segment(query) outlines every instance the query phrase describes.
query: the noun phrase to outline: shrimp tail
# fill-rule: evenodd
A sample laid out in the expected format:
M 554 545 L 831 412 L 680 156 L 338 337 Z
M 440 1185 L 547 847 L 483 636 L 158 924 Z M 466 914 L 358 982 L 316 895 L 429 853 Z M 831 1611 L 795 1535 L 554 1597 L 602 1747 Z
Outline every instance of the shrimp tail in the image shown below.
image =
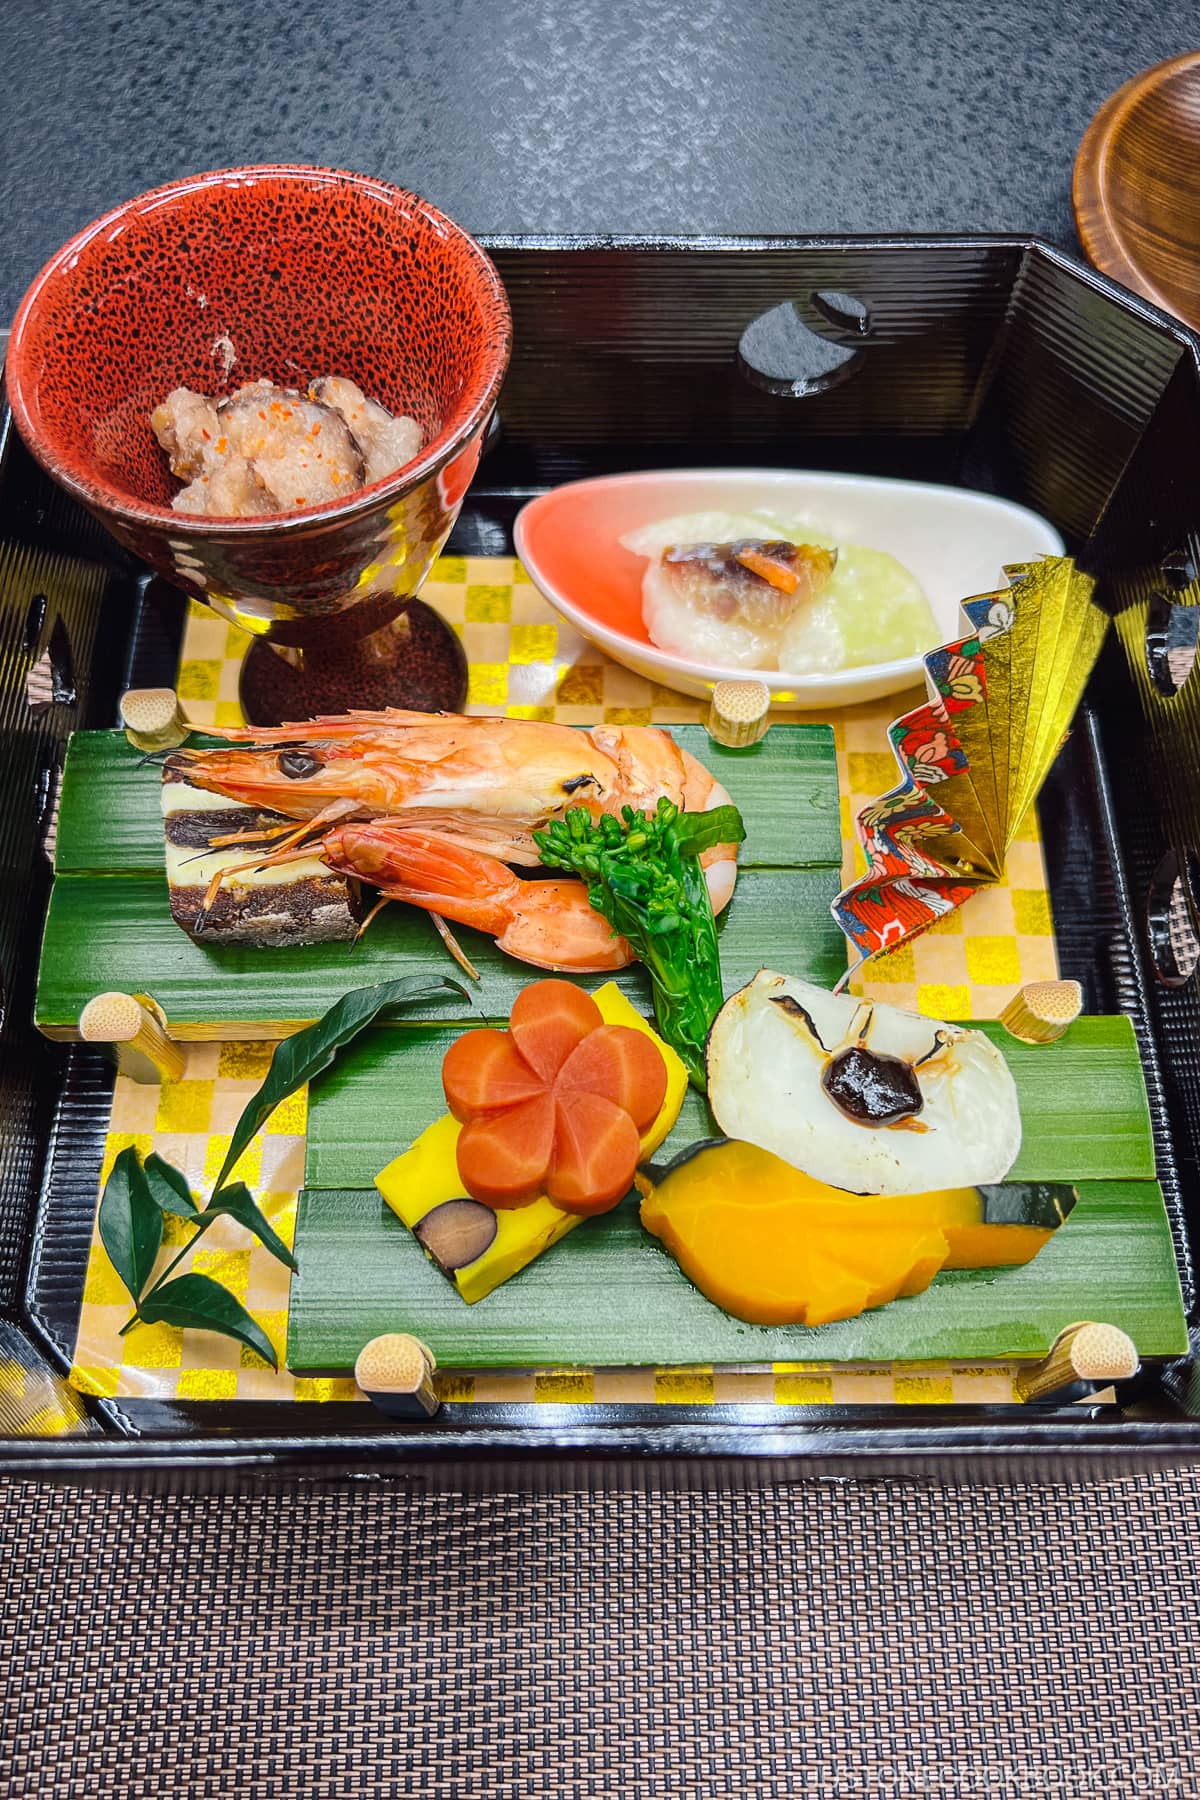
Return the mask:
M 378 821 L 336 827 L 324 840 L 322 854 L 331 868 L 373 884 L 384 895 L 422 908 L 439 918 L 473 927 L 494 938 L 502 950 L 536 967 L 584 972 L 623 968 L 633 957 L 629 946 L 590 905 L 584 883 L 572 879 L 531 881 L 520 878 L 499 860 L 438 834 Z

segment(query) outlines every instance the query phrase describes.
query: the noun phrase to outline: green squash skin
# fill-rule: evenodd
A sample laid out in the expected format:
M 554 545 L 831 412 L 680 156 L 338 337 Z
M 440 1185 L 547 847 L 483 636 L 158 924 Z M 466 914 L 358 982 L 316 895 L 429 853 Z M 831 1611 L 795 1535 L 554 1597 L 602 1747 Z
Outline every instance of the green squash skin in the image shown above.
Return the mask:
M 699 1140 L 681 1149 L 665 1163 L 657 1162 L 646 1165 L 639 1171 L 656 1191 L 668 1178 L 676 1173 L 687 1163 L 697 1156 L 723 1147 L 734 1140 L 722 1137 L 714 1137 Z

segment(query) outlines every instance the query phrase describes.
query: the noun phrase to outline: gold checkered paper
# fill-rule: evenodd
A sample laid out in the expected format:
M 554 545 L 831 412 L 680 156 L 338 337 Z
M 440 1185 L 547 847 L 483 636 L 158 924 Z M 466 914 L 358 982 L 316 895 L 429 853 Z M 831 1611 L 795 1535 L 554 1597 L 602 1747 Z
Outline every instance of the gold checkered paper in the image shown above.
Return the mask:
M 556 615 L 513 558 L 442 557 L 421 593 L 460 634 L 469 662 L 468 712 L 570 723 L 674 724 L 704 720 L 707 704 L 651 683 L 608 659 Z M 1007 1402 L 1015 1397 L 1008 1365 L 885 1368 L 821 1363 L 735 1369 L 555 1369 L 469 1374 L 439 1371 L 442 1397 L 457 1401 L 527 1401 L 545 1404 L 746 1402 L 773 1404 Z M 1007 877 L 920 937 L 875 961 L 851 983 L 855 991 L 947 1018 L 996 1017 L 1018 985 L 1058 974 L 1036 819 L 1010 852 Z M 107 1396 L 188 1399 L 346 1399 L 358 1396 L 352 1379 L 308 1379 L 270 1370 L 254 1353 L 214 1334 L 140 1324 L 121 1337 L 131 1306 L 96 1236 L 92 1245 L 72 1377 L 77 1389 Z M 265 1072 L 271 1046 L 190 1044 L 184 1078 L 159 1090 L 117 1078 L 102 1180 L 125 1145 L 157 1150 L 186 1171 L 195 1189 L 207 1194 L 242 1106 Z M 242 723 L 237 696 L 241 661 L 251 639 L 203 606 L 191 605 L 177 685 L 186 715 L 198 729 Z M 834 715 L 846 879 L 863 866 L 852 826 L 859 808 L 892 784 L 895 772 L 884 729 L 914 698 L 903 694 Z M 250 1307 L 282 1357 L 286 1333 L 289 1272 L 228 1219 L 207 1231 L 190 1266 L 216 1275 Z M 237 1166 L 280 1234 L 291 1243 L 303 1166 L 306 1097 L 301 1093 L 277 1112 Z M 168 1217 L 162 1264 L 177 1254 L 184 1227 Z
M 301 1396 L 309 1384 L 273 1372 L 255 1352 L 217 1334 L 139 1323 L 124 1337 L 119 1334 L 131 1315 L 131 1302 L 95 1233 L 91 1248 L 71 1381 L 84 1391 L 108 1397 L 174 1397 L 180 1399 L 253 1399 Z M 207 1197 L 224 1159 L 236 1120 L 264 1077 L 274 1048 L 269 1043 L 189 1044 L 183 1079 L 158 1087 L 118 1077 L 101 1176 L 102 1185 L 120 1151 L 131 1145 L 143 1156 L 154 1149 L 185 1173 L 194 1192 Z M 282 1361 L 286 1337 L 289 1272 L 230 1218 L 221 1218 L 208 1229 L 184 1266 L 217 1278 L 253 1312 Z M 277 1232 L 290 1246 L 294 1236 L 298 1192 L 303 1180 L 306 1094 L 302 1091 L 280 1106 L 237 1163 L 230 1179 L 244 1179 Z M 167 1214 L 160 1271 L 193 1234 L 184 1221 Z

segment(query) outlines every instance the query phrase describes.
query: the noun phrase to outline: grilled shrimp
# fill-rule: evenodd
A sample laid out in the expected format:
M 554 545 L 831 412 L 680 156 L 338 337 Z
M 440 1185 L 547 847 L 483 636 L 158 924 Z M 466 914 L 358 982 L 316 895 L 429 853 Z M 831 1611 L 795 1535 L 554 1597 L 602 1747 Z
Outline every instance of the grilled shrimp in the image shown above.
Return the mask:
M 655 727 L 602 725 L 587 729 L 534 721 L 391 710 L 360 712 L 275 728 L 243 728 L 223 734 L 241 747 L 227 750 L 181 750 L 172 755 L 171 770 L 193 785 L 308 823 L 306 837 L 353 819 L 388 818 L 399 825 L 436 834 L 478 854 L 523 867 L 540 863 L 532 833 L 573 805 L 616 814 L 626 805 L 650 811 L 664 795 L 686 811 L 705 811 L 730 799 L 722 785 L 666 732 Z M 736 878 L 735 846 L 722 844 L 703 856 L 715 911 L 728 903 Z

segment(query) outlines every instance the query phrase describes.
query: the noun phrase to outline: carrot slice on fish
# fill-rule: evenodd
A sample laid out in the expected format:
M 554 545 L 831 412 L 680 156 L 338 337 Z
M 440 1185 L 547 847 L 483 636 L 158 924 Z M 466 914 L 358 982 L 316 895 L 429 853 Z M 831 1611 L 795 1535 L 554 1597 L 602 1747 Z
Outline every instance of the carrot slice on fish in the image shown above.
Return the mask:
M 562 1209 L 590 1215 L 608 1210 L 627 1193 L 633 1181 L 639 1150 L 639 1133 L 627 1110 L 599 1094 L 573 1091 L 556 1099 L 552 1162 L 546 1192 Z
M 544 1190 L 555 1144 L 556 1112 L 553 1096 L 545 1089 L 535 1097 L 494 1114 L 482 1116 L 465 1125 L 459 1136 L 456 1151 L 459 1175 L 469 1196 L 497 1210 L 520 1206 Z
M 511 1037 L 526 1062 L 543 1081 L 552 1081 L 579 1044 L 604 1023 L 599 1008 L 586 992 L 566 980 L 548 979 L 530 984 L 519 993 L 512 1006 L 509 1027 Z
M 544 1094 L 546 1085 L 521 1056 L 508 1033 L 497 1029 L 483 1028 L 470 1031 L 457 1039 L 446 1052 L 442 1067 L 442 1080 L 448 1106 L 454 1117 L 465 1123 L 482 1116 L 532 1100 Z
M 734 550 L 735 558 L 744 567 L 781 591 L 794 594 L 799 584 L 799 576 L 795 568 L 761 551 L 750 547 Z
M 660 1112 L 666 1094 L 667 1072 L 664 1058 L 654 1042 L 642 1032 L 626 1026 L 605 1024 L 588 1034 L 571 1053 L 559 1072 L 555 1085 L 556 1097 L 565 1102 L 579 1092 L 599 1095 L 614 1102 L 629 1114 L 639 1132 L 655 1120 Z

